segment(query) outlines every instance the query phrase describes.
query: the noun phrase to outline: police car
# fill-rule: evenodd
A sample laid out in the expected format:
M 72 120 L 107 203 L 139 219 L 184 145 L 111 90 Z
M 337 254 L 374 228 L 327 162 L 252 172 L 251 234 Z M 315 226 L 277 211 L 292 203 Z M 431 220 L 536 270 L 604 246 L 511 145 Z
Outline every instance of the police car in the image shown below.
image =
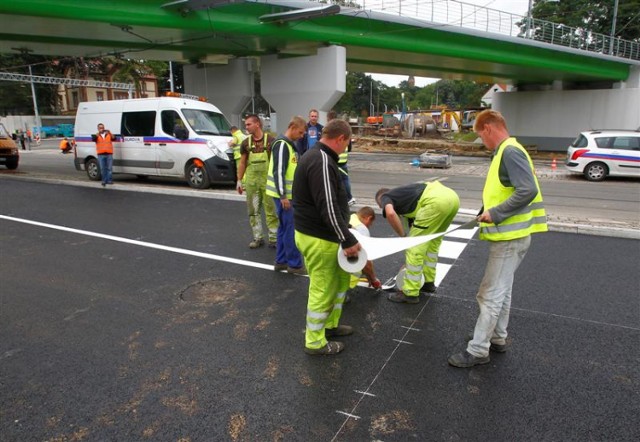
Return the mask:
M 599 130 L 582 132 L 568 148 L 565 166 L 568 171 L 583 174 L 588 181 L 602 181 L 608 176 L 640 177 L 640 128 L 637 130 Z

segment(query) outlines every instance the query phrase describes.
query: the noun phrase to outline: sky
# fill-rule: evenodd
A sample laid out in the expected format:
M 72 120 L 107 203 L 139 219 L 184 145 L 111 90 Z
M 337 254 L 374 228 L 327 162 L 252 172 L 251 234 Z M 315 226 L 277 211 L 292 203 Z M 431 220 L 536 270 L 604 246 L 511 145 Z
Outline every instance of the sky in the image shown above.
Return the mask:
M 463 2 L 489 8 L 521 15 L 527 15 L 529 0 L 464 0 Z M 374 74 L 370 74 L 374 80 L 380 81 L 389 86 L 398 86 L 400 82 L 404 81 L 408 79 L 407 75 Z M 438 78 L 416 77 L 415 76 L 416 86 L 423 87 L 429 84 L 436 82 Z M 424 4 L 430 4 L 432 0 L 424 0 Z

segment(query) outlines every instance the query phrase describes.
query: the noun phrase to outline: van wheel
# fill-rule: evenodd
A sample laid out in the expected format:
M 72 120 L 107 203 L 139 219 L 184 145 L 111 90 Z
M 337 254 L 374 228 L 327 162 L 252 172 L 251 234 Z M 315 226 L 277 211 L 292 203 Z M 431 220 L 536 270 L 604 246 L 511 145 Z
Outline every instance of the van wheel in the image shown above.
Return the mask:
M 5 165 L 9 170 L 13 170 L 17 169 L 19 162 L 19 160 L 17 159 L 10 159 L 9 161 L 8 159 Z
M 207 173 L 204 167 L 198 167 L 195 163 L 191 163 L 187 169 L 186 177 L 190 186 L 190 187 L 198 189 L 205 189 L 210 187 L 210 181 Z
M 89 179 L 93 181 L 97 181 L 101 180 L 101 174 L 99 165 L 98 161 L 94 158 L 90 158 L 90 159 L 86 161 L 85 166 L 86 171 Z
M 605 163 L 599 162 L 595 162 L 587 165 L 584 170 L 584 175 L 587 180 L 592 181 L 603 181 L 608 174 L 608 168 Z

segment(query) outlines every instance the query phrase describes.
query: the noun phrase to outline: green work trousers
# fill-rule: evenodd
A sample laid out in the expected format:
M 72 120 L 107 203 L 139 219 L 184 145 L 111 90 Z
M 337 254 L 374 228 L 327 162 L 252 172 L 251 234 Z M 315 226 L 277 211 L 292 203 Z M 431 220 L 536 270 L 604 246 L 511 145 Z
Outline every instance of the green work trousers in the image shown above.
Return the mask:
M 346 294 L 349 284 L 350 274 L 341 269 L 337 260 L 337 255 L 340 245 L 336 243 L 310 236 L 296 230 L 295 235 L 295 244 L 304 257 L 310 280 L 309 287 L 306 323 L 305 346 L 311 349 L 323 348 L 328 343 L 325 334 L 325 329 L 337 328 Z
M 266 163 L 250 164 L 245 174 L 244 184 L 246 191 L 246 197 L 249 220 L 254 240 L 263 240 L 263 233 L 262 212 L 264 211 L 268 232 L 268 238 L 269 242 L 275 243 L 277 239 L 277 232 L 279 223 L 273 199 L 271 196 L 266 195 L 267 168 Z
M 414 221 L 409 233 L 411 237 L 440 233 L 446 231 L 456 215 L 459 208 L 459 198 L 455 191 L 446 187 L 437 181 L 429 182 L 418 203 Z M 402 291 L 407 296 L 419 296 L 423 275 L 425 282 L 435 282 L 436 269 L 438 254 L 443 238 L 443 236 L 406 250 L 405 255 L 405 265 L 406 269 Z

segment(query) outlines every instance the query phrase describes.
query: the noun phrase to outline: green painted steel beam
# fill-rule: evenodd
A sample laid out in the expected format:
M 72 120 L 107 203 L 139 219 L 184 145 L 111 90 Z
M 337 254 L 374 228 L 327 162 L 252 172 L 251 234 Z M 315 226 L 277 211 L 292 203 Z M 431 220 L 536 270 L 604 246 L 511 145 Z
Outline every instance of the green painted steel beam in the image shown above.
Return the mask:
M 525 40 L 506 41 L 487 34 L 469 34 L 449 31 L 442 27 L 428 28 L 344 15 L 286 24 L 261 24 L 257 17 L 285 9 L 262 3 L 243 3 L 183 14 L 177 9 L 160 8 L 167 0 L 93 0 L 22 0 L 0 2 L 0 14 L 22 20 L 21 27 L 4 31 L 13 44 L 45 43 L 48 39 L 62 45 L 130 51 L 163 51 L 167 57 L 179 53 L 185 58 L 198 58 L 212 53 L 236 56 L 279 53 L 285 56 L 312 53 L 315 48 L 331 44 L 344 45 L 347 49 L 347 58 L 353 51 L 357 64 L 376 66 L 379 73 L 385 66 L 416 71 L 440 72 L 475 78 L 494 78 L 533 81 L 551 81 L 555 79 L 585 81 L 610 80 L 616 81 L 628 79 L 631 62 L 566 51 L 552 46 L 542 47 Z M 59 28 L 71 23 L 80 28 L 80 36 L 69 37 Z M 121 29 L 131 29 L 130 35 Z

